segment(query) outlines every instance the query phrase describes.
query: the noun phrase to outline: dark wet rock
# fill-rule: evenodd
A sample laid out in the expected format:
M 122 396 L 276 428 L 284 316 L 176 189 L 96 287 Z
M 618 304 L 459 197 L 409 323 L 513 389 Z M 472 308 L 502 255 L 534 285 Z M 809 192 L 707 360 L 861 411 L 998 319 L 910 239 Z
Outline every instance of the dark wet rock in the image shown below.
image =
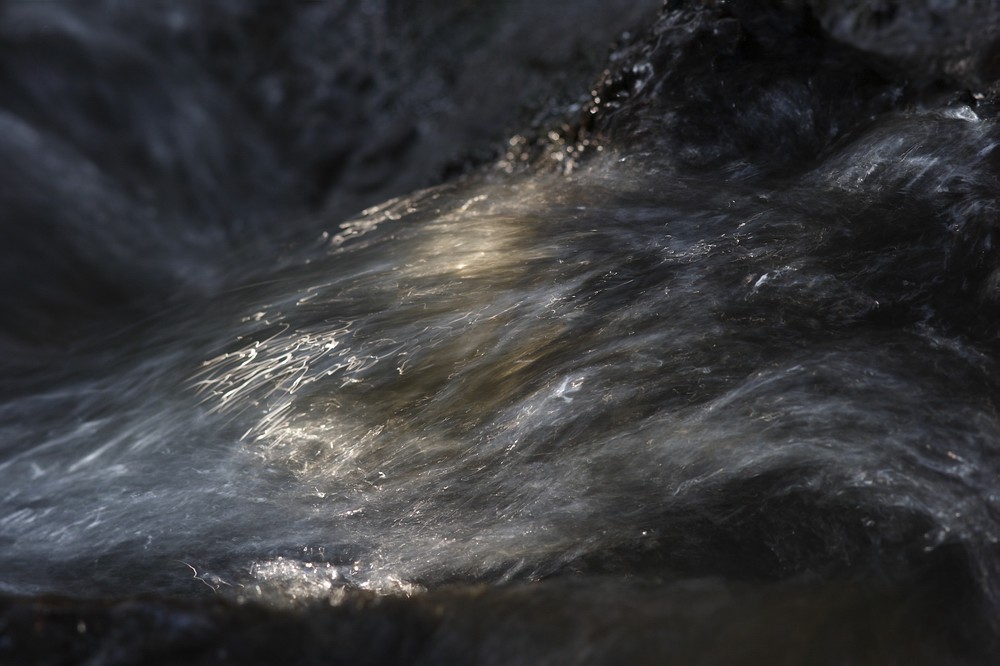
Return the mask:
M 0 601 L 0 658 L 6 663 L 65 665 L 84 663 L 116 664 L 411 664 L 609 663 L 762 664 L 883 664 L 903 659 L 909 664 L 978 664 L 977 646 L 959 625 L 963 618 L 940 618 L 937 598 L 922 597 L 892 585 L 861 585 L 848 581 L 785 584 L 768 588 L 745 584 L 727 585 L 717 580 L 696 580 L 680 584 L 598 578 L 587 583 L 553 582 L 503 588 L 455 587 L 408 599 L 351 594 L 337 606 L 322 604 L 287 611 L 218 601 L 197 604 L 147 599 L 109 602 L 50 599 Z M 942 594 L 952 596 L 942 581 Z

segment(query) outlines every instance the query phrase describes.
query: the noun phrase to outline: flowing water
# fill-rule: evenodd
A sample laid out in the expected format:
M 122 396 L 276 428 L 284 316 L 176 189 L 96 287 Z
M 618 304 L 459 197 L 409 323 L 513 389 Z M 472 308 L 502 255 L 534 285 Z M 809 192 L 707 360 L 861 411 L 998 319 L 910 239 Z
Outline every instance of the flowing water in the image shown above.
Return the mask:
M 281 10 L 245 3 L 4 3 L 0 30 L 0 199 L 5 237 L 0 345 L 0 659 L 18 663 L 992 663 L 1000 635 L 1000 448 L 997 231 L 1000 130 L 995 50 L 1000 12 L 988 3 L 782 3 L 668 1 L 661 13 L 581 2 L 540 10 L 513 1 L 485 11 L 468 4 L 304 3 Z M 601 74 L 601 47 L 630 25 Z

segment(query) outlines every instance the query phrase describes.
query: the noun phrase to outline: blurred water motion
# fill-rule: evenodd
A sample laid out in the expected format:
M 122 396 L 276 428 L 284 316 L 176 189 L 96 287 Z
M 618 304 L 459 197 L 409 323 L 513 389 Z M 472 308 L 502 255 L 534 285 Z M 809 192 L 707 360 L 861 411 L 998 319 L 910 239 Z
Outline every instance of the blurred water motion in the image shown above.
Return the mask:
M 15 663 L 728 663 L 992 663 L 998 654 L 999 542 L 996 227 L 999 135 L 994 52 L 1000 14 L 974 0 L 881 10 L 866 2 L 668 2 L 657 18 L 648 4 L 564 2 L 538 10 L 518 1 L 482 11 L 465 4 L 323 3 L 124 6 L 99 2 L 8 3 L 0 16 L 0 203 L 5 213 L 0 332 L 0 660 Z M 603 65 L 604 48 L 632 25 Z

